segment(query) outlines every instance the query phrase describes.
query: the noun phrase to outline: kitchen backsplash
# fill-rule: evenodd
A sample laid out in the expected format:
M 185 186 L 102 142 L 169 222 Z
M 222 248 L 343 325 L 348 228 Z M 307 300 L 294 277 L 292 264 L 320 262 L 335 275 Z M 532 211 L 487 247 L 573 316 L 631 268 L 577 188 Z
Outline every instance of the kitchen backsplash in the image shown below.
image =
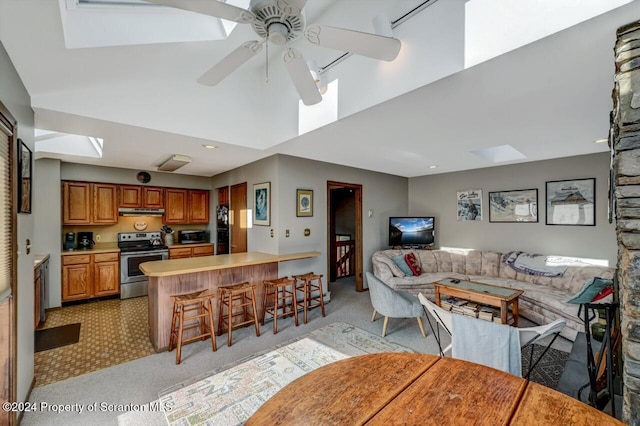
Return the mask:
M 64 235 L 69 232 L 93 232 L 95 241 L 98 242 L 96 238 L 100 234 L 100 243 L 111 242 L 117 242 L 117 234 L 123 232 L 151 232 L 160 231 L 163 224 L 161 217 L 119 217 L 118 224 L 106 226 L 63 226 L 63 233 L 61 240 Z M 168 225 L 172 230 L 176 232 L 175 236 L 177 241 L 177 231 L 182 230 L 201 230 L 206 229 L 205 225 L 200 224 L 194 225 L 184 224 L 182 225 Z M 147 226 L 144 230 L 135 229 L 135 222 L 146 222 Z

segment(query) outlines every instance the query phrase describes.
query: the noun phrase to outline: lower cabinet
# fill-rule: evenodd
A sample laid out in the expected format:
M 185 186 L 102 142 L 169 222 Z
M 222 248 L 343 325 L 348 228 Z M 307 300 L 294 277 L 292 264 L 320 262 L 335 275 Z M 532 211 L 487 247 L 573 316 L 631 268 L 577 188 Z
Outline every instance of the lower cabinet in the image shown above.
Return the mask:
M 35 268 L 34 271 L 34 328 L 37 328 L 41 320 L 40 316 L 41 306 L 41 272 L 40 268 Z
M 193 247 L 173 247 L 169 249 L 169 259 L 174 259 L 195 257 L 210 256 L 214 255 L 214 244 L 207 244 L 205 245 L 200 245 Z
M 106 253 L 75 255 L 66 255 L 62 257 L 62 300 L 63 302 L 117 294 L 120 292 L 119 283 L 120 279 L 119 262 L 119 252 L 113 252 L 111 253 Z

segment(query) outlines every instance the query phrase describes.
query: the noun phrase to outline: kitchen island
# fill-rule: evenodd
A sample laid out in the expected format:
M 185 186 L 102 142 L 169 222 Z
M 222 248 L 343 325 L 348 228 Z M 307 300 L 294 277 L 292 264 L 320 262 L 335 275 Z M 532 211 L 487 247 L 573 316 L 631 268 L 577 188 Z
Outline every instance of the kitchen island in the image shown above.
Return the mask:
M 278 262 L 310 258 L 320 256 L 320 252 L 310 252 L 276 255 L 259 252 L 247 252 L 233 254 L 199 257 L 148 262 L 140 264 L 140 270 L 149 278 L 148 293 L 150 337 L 156 351 L 160 352 L 168 348 L 173 304 L 171 300 L 172 295 L 188 293 L 206 289 L 211 293 L 216 295 L 219 287 L 245 282 L 256 285 L 256 302 L 258 313 L 262 313 L 263 280 L 278 278 Z M 218 309 L 218 302 L 216 298 L 213 308 L 214 320 L 217 321 Z M 310 271 L 299 271 L 303 273 Z

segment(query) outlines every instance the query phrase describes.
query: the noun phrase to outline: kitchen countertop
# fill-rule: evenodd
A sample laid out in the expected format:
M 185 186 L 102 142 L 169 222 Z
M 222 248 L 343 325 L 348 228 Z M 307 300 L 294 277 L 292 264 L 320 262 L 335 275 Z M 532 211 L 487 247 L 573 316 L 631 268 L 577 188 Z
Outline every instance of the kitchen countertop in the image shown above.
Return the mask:
M 150 277 L 163 277 L 230 268 L 301 259 L 320 256 L 320 252 L 308 252 L 277 255 L 259 252 L 249 252 L 211 256 L 197 257 L 147 262 L 140 264 L 140 270 Z
M 94 254 L 100 253 L 117 252 L 121 252 L 116 242 L 109 242 L 105 243 L 98 243 L 91 249 L 82 249 L 66 250 L 62 250 L 61 254 L 62 256 L 69 255 Z
M 43 253 L 45 254 L 35 254 L 34 257 L 34 269 L 38 268 L 44 262 L 49 259 L 49 254 L 47 253 Z

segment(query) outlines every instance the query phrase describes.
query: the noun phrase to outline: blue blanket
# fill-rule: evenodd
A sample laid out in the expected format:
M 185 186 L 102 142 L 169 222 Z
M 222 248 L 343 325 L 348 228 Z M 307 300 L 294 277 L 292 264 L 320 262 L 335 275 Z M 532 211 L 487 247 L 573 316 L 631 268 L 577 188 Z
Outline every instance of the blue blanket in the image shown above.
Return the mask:
M 510 326 L 486 321 L 461 315 L 452 314 L 452 357 L 492 367 L 521 377 L 522 373 L 521 360 L 521 350 L 518 329 Z
M 569 265 L 563 264 L 562 258 L 555 256 L 549 256 L 525 253 L 520 251 L 514 251 L 508 253 L 503 256 L 503 262 L 519 272 L 531 275 L 553 277 L 562 276 Z

